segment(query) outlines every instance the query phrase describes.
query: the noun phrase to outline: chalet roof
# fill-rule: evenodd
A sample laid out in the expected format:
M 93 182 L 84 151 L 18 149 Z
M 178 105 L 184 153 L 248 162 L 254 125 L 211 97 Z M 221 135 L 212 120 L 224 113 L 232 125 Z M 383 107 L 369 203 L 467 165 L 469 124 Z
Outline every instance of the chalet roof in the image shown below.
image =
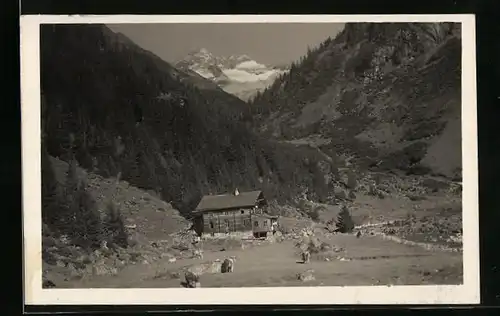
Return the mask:
M 249 192 L 241 192 L 237 195 L 232 194 L 212 195 L 203 196 L 197 207 L 195 211 L 199 212 L 215 210 L 221 210 L 233 208 L 245 208 L 254 207 L 262 196 L 262 191 L 251 191 Z

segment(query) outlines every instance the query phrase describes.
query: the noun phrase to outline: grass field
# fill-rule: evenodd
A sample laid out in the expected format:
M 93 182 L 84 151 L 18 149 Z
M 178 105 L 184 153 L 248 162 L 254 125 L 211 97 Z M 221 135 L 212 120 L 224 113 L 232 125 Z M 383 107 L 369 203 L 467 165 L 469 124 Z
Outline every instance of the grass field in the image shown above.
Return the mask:
M 200 279 L 202 287 L 300 286 L 298 285 L 310 286 L 381 285 L 456 284 L 462 284 L 462 253 L 431 251 L 417 247 L 400 244 L 373 236 L 363 236 L 359 239 L 351 235 L 336 235 L 324 240 L 346 250 L 336 254 L 338 257 L 328 261 L 314 256 L 309 264 L 302 264 L 292 240 L 287 240 L 244 249 L 205 252 L 203 259 L 181 259 L 172 264 L 165 258 L 149 264 L 139 264 L 127 267 L 114 276 L 105 276 L 59 283 L 61 288 L 148 288 L 179 287 L 184 280 L 182 270 L 206 262 L 210 262 L 230 256 L 237 256 L 234 273 L 204 273 Z M 296 275 L 312 268 L 315 280 L 307 282 L 299 281 Z

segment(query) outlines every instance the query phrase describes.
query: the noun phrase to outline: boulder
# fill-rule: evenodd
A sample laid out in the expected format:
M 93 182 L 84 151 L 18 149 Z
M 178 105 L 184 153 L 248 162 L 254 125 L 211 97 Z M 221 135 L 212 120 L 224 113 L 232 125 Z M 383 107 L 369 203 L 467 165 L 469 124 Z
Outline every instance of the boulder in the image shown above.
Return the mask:
M 315 280 L 314 271 L 313 269 L 310 269 L 305 271 L 301 273 L 298 273 L 297 275 L 297 279 L 303 282 L 307 282 Z

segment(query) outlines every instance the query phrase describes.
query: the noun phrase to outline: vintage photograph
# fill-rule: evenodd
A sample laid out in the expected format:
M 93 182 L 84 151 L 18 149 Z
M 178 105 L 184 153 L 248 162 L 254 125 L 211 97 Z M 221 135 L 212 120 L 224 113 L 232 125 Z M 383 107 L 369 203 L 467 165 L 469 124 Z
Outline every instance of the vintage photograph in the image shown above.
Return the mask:
M 402 22 L 258 23 L 111 23 L 40 23 L 39 28 L 39 120 L 41 259 L 42 289 L 174 288 L 187 293 L 194 288 L 257 288 L 464 285 L 464 168 L 462 121 L 464 113 L 462 69 L 463 61 L 462 22 Z

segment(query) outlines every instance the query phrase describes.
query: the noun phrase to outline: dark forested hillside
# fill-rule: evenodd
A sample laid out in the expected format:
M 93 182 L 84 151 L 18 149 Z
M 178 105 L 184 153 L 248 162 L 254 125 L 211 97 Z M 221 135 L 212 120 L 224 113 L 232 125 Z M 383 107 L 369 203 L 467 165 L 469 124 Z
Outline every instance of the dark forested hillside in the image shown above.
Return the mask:
M 42 124 L 45 148 L 50 155 L 68 161 L 73 155 L 82 167 L 105 176 L 115 176 L 121 172 L 121 178 L 140 188 L 155 190 L 185 213 L 190 211 L 202 193 L 227 191 L 238 185 L 239 189 L 262 188 L 272 197 L 288 199 L 306 187 L 324 186 L 323 174 L 319 173 L 321 156 L 317 151 L 262 140 L 250 131 L 251 118 L 248 105 L 240 100 L 217 89 L 208 88 L 193 80 L 188 75 L 177 70 L 151 53 L 142 49 L 120 34 L 114 33 L 103 25 L 43 25 L 41 29 L 41 60 Z
M 291 67 L 290 72 L 279 79 L 268 89 L 254 99 L 251 103 L 258 130 L 266 135 L 288 140 L 303 140 L 319 134 L 323 139 L 321 149 L 346 153 L 361 165 L 369 168 L 401 169 L 411 173 L 432 173 L 459 178 L 461 169 L 461 143 L 460 124 L 461 102 L 461 45 L 460 24 L 452 23 L 348 23 L 335 39 L 328 38 Z

